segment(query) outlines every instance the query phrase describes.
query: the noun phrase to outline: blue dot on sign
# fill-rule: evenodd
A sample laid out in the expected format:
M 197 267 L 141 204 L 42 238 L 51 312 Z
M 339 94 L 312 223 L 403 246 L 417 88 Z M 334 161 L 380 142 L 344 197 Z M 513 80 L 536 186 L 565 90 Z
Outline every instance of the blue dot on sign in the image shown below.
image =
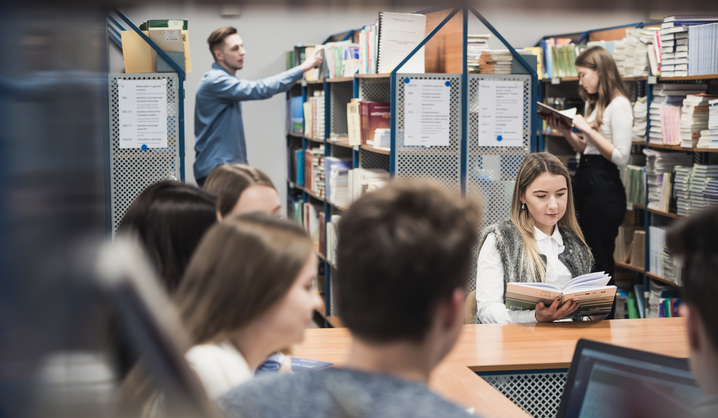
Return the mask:
M 497 141 L 502 141 L 502 139 L 503 139 L 501 135 L 500 135 L 498 136 L 497 137 Z
M 404 80 L 404 82 L 408 84 L 409 82 L 410 84 L 410 78 L 408 77 L 407 76 Z
M 147 145 L 142 145 L 141 148 L 142 150 L 146 150 L 148 149 Z
M 446 81 L 445 84 L 448 88 L 451 84 L 451 82 L 450 81 Z

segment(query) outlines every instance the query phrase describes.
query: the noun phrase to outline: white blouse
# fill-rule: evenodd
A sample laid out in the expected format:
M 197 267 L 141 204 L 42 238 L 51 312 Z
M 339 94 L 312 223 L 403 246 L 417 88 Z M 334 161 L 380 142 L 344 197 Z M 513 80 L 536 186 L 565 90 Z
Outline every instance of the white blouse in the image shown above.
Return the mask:
M 203 344 L 192 347 L 185 355 L 186 360 L 199 377 L 209 398 L 215 401 L 230 390 L 252 378 L 254 374 L 240 352 L 229 342 L 213 344 Z
M 599 131 L 603 137 L 614 145 L 614 150 L 611 157 L 611 162 L 620 167 L 627 165 L 630 157 L 630 153 L 632 142 L 633 110 L 629 100 L 622 96 L 618 96 L 611 101 L 604 111 L 603 118 Z M 584 151 L 583 155 L 600 155 L 600 151 L 596 147 L 588 136 L 584 135 L 587 140 L 587 145 Z M 585 120 L 591 124 L 596 118 L 596 108 Z
M 504 269 L 499 252 L 496 247 L 494 234 L 489 234 L 486 238 L 479 254 L 477 270 L 476 287 L 477 310 L 480 323 L 515 323 L 536 322 L 535 310 L 525 311 L 512 311 L 505 308 L 504 300 Z M 562 288 L 573 276 L 566 266 L 558 259 L 558 255 L 563 253 L 565 247 L 558 227 L 554 227 L 553 235 L 549 236 L 535 227 L 534 233 L 540 252 L 546 256 L 547 267 L 546 276 L 546 283 L 550 283 Z

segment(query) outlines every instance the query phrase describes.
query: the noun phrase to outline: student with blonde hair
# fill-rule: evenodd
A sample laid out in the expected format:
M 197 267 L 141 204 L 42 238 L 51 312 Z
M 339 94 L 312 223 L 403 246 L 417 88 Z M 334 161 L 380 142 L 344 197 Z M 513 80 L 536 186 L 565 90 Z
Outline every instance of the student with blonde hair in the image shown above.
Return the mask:
M 477 312 L 473 323 L 551 322 L 562 319 L 576 310 L 579 305 L 571 299 L 559 307 L 558 299 L 549 307 L 540 302 L 533 311 L 510 311 L 505 308 L 506 284 L 512 282 L 546 282 L 561 287 L 574 277 L 591 272 L 593 259 L 577 221 L 573 203 L 572 187 L 567 169 L 554 155 L 543 152 L 528 155 L 519 170 L 514 190 L 509 219 L 487 227 L 481 234 L 476 283 Z
M 594 255 L 596 271 L 604 271 L 613 277 L 615 266 L 613 256 L 618 229 L 624 219 L 626 208 L 625 190 L 619 174 L 619 168 L 626 166 L 629 160 L 632 138 L 633 114 L 624 84 L 611 55 L 606 49 L 597 46 L 586 49 L 577 57 L 575 64 L 579 76 L 580 94 L 585 101 L 585 116 L 577 115 L 573 120 L 574 127 L 583 132 L 583 138 L 579 137 L 569 127 L 561 125 L 554 119 L 548 123 L 563 134 L 576 151 L 582 154 L 578 170 L 574 179 L 576 209 L 583 234 Z
M 217 217 L 219 221 L 232 214 L 238 214 L 256 212 L 266 213 L 278 217 L 281 213 L 281 203 L 276 188 L 270 178 L 263 172 L 257 168 L 243 164 L 223 164 L 214 168 L 207 178 L 203 188 L 217 197 Z
M 255 369 L 271 354 L 302 340 L 304 331 L 310 324 L 313 310 L 320 308 L 321 300 L 313 286 L 317 270 L 317 259 L 313 244 L 303 229 L 295 223 L 259 213 L 253 213 L 225 219 L 211 228 L 196 250 L 176 294 L 176 302 L 182 319 L 195 345 L 184 356 L 198 375 L 209 397 L 215 400 L 231 389 L 252 378 Z

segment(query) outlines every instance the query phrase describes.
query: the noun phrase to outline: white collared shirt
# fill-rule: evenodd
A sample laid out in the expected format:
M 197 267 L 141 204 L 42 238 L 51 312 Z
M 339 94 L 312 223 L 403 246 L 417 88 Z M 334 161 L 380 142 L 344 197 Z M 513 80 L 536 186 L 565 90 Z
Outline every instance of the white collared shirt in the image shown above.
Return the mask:
M 252 378 L 254 374 L 240 352 L 229 342 L 211 344 L 203 344 L 192 347 L 185 355 L 186 360 L 199 377 L 209 398 L 215 401 L 230 390 Z
M 609 105 L 605 108 L 599 132 L 606 140 L 614 145 L 614 150 L 611 157 L 611 162 L 620 167 L 627 165 L 630 158 L 630 152 L 632 144 L 633 110 L 629 100 L 622 96 L 618 96 L 611 101 Z M 601 155 L 598 149 L 590 138 L 587 138 L 587 144 L 583 154 L 586 155 Z M 587 122 L 592 123 L 597 118 L 597 111 L 595 108 L 592 113 L 585 118 Z
M 515 323 L 536 322 L 535 311 L 512 311 L 505 308 L 504 300 L 504 269 L 499 252 L 496 247 L 494 234 L 488 234 L 480 251 L 477 266 L 476 293 L 478 315 L 481 323 Z M 540 252 L 546 256 L 547 267 L 546 276 L 546 283 L 551 283 L 561 288 L 573 277 L 568 268 L 557 258 L 566 249 L 557 226 L 550 237 L 535 227 L 534 234 Z

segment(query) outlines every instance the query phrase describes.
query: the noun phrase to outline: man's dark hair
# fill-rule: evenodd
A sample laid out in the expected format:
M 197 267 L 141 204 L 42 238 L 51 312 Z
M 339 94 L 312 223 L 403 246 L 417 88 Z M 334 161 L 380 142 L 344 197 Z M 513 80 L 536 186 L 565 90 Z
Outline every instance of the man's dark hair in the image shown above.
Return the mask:
M 193 253 L 207 230 L 217 221 L 216 208 L 216 198 L 209 193 L 196 187 L 176 181 L 163 181 L 152 185 L 143 191 L 131 205 L 116 232 L 135 234 L 143 245 L 155 267 L 167 291 L 171 294 L 176 290 Z
M 212 57 L 216 60 L 215 56 L 214 51 L 221 49 L 224 43 L 226 37 L 237 33 L 236 28 L 230 26 L 226 26 L 217 29 L 212 32 L 209 36 L 207 40 Z
M 683 273 L 684 301 L 695 310 L 704 326 L 714 348 L 718 349 L 718 323 L 715 319 L 715 303 L 718 293 L 718 207 L 710 207 L 684 220 L 679 221 L 668 231 L 667 238 L 668 249 L 675 255 L 683 258 Z
M 369 342 L 382 343 L 407 340 L 421 343 L 429 329 L 439 303 L 448 299 L 455 289 L 466 287 L 470 272 L 472 247 L 476 242 L 480 210 L 477 204 L 457 195 L 451 195 L 432 182 L 417 182 L 398 180 L 377 191 L 366 194 L 349 208 L 340 221 L 338 235 L 338 278 L 339 310 L 343 321 L 354 335 Z

